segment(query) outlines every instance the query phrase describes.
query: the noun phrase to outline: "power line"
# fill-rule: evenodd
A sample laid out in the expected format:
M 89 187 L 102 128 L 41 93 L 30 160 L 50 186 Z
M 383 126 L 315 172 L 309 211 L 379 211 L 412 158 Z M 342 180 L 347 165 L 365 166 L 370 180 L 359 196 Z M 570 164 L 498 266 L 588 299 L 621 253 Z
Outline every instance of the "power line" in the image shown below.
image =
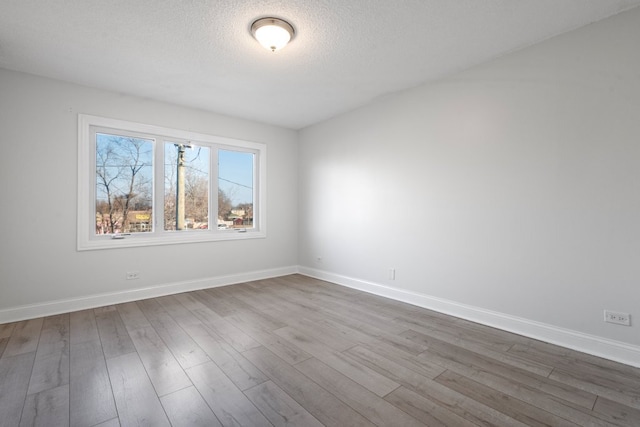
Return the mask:
M 253 190 L 253 187 L 242 184 L 229 180 L 225 179 L 221 177 L 218 177 L 219 180 L 223 181 L 236 185 L 252 190 Z
M 253 190 L 253 186 L 249 186 L 233 181 L 220 177 L 217 178 L 222 181 L 223 181 L 242 187 Z M 190 166 L 186 167 L 202 174 L 207 174 L 207 172 L 197 168 Z M 116 167 L 114 168 L 120 167 L 131 166 L 129 165 L 110 165 L 105 167 L 108 167 L 106 168 L 112 167 Z M 173 166 L 173 164 L 166 164 L 163 166 Z M 144 165 L 147 167 L 153 165 Z

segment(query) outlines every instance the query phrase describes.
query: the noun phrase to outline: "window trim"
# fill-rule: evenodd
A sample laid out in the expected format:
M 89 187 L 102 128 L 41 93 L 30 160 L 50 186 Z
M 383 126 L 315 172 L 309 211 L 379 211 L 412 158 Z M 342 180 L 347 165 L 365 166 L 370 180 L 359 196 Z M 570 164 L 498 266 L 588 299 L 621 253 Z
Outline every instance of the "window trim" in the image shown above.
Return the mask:
M 267 144 L 164 127 L 84 114 L 78 114 L 78 168 L 77 251 L 204 242 L 266 238 L 266 178 Z M 165 231 L 157 215 L 153 215 L 154 233 L 136 233 L 121 239 L 115 239 L 106 235 L 95 237 L 95 188 L 96 184 L 95 169 L 95 142 L 92 138 L 92 128 L 97 128 L 143 135 L 148 138 L 155 137 L 154 159 L 157 163 L 157 150 L 164 150 L 163 141 L 157 137 L 203 143 L 214 148 L 252 152 L 256 153 L 254 172 L 254 213 L 253 228 L 236 230 L 219 230 L 217 226 L 217 213 L 210 209 L 209 230 Z M 218 178 L 210 176 L 210 185 L 215 185 L 215 191 L 211 190 L 210 194 L 217 194 Z M 155 165 L 153 175 L 156 182 L 162 168 Z M 159 205 L 155 199 L 157 191 L 154 186 L 154 213 Z

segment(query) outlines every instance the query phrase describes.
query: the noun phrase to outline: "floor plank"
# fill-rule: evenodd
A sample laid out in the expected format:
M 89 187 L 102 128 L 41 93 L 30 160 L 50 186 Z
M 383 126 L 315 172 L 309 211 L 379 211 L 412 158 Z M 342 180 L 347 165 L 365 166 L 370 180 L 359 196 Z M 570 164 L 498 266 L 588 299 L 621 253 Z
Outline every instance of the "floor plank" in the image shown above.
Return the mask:
M 427 415 L 413 407 L 419 405 L 430 408 L 429 411 L 438 414 L 437 420 L 451 420 L 460 417 L 481 425 L 490 425 L 494 423 L 519 423 L 487 406 L 436 382 L 432 379 L 444 372 L 441 368 L 425 365 L 426 372 L 428 376 L 423 375 L 410 363 L 408 368 L 395 362 L 396 358 L 392 354 L 390 359 L 366 348 L 356 347 L 346 352 L 378 372 L 387 376 L 402 385 L 397 393 L 393 391 L 386 399 L 421 420 L 429 420 L 434 423 Z M 409 398 L 408 402 L 398 403 L 405 398 Z
M 9 338 L 0 338 L 0 356 L 1 358 L 3 354 L 7 344 L 8 344 Z
M 222 426 L 214 414 L 195 387 L 192 386 L 161 397 L 161 402 L 173 427 L 218 427 Z
M 327 348 L 320 342 L 310 340 L 302 333 L 291 327 L 285 327 L 274 332 L 289 341 L 336 370 L 373 392 L 379 396 L 383 397 L 398 387 L 399 384 L 388 378 L 383 376 L 352 359 L 340 353 Z
M 452 364 L 449 368 L 493 389 L 531 404 L 546 411 L 569 420 L 581 426 L 606 426 L 611 425 L 605 418 L 585 407 L 562 398 L 558 397 L 559 391 L 568 399 L 572 398 L 570 386 L 559 386 L 554 382 L 550 393 L 546 390 L 549 385 L 546 381 L 553 380 L 542 379 L 538 381 L 526 379 L 522 382 L 512 379 L 512 373 L 505 376 L 456 364 Z M 575 388 L 577 396 L 582 392 Z M 581 400 L 580 396 L 576 400 Z
M 70 425 L 75 426 L 92 426 L 109 420 L 118 416 L 102 346 L 99 339 L 74 343 L 72 338 L 70 353 Z M 74 329 L 70 335 L 74 337 Z
M 163 396 L 188 387 L 193 385 L 171 352 L 166 346 L 160 337 L 151 326 L 147 326 L 130 331 L 130 335 L 139 356 L 154 387 L 158 396 Z
M 121 427 L 121 425 L 118 418 L 114 418 L 112 419 L 96 425 L 92 427 Z
M 417 373 L 427 378 L 433 379 L 442 373 L 446 369 L 441 366 L 421 361 L 415 356 L 404 354 L 398 351 L 394 348 L 384 348 L 384 346 L 366 347 L 366 345 L 358 345 L 343 353 L 355 359 L 361 363 L 395 381 L 402 378 L 413 375 Z
M 201 324 L 188 326 L 187 331 L 194 340 L 238 388 L 243 391 L 262 383 L 267 380 L 264 374 L 260 371 L 243 356 L 232 347 L 204 325 Z
M 212 318 L 210 310 L 206 309 L 202 310 L 195 310 L 194 314 L 201 320 L 204 325 L 231 345 L 235 350 L 240 352 L 255 348 L 261 345 L 251 337 L 235 326 L 224 318 Z
M 599 376 L 595 377 L 583 372 L 567 372 L 560 369 L 555 369 L 549 378 L 585 391 L 586 392 L 605 397 L 609 399 L 640 410 L 640 380 L 634 384 L 630 384 L 626 381 L 618 381 L 614 378 L 608 378 Z
M 195 315 L 194 311 L 200 309 L 206 309 L 205 305 L 199 304 L 193 311 L 185 307 L 176 296 L 171 295 L 155 299 L 159 304 L 173 319 L 177 323 L 184 328 L 185 325 L 200 324 L 203 322 Z M 186 299 L 186 303 L 191 306 L 194 306 L 197 302 L 192 302 Z M 182 299 L 185 300 L 184 296 Z
M 53 316 L 45 318 L 43 324 L 29 385 L 28 394 L 36 393 L 69 384 L 69 341 L 70 343 L 69 317 L 68 313 L 63 315 Z
M 524 427 L 526 424 L 512 418 L 490 407 L 465 396 L 438 383 L 432 382 L 430 387 L 423 389 L 423 393 L 419 395 L 403 387 L 400 388 L 389 395 L 386 399 L 402 409 L 413 415 L 415 411 L 410 408 L 414 407 L 429 407 L 435 405 L 445 408 L 456 415 L 481 426 L 515 426 Z
M 119 418 L 122 425 L 170 426 L 169 421 L 141 362 L 138 354 L 134 352 L 106 360 Z
M 505 384 L 500 378 L 507 379 L 506 383 L 514 386 L 515 391 L 519 385 L 526 385 L 532 390 L 538 390 L 541 396 L 553 396 L 586 409 L 591 409 L 595 403 L 596 395 L 579 389 L 568 384 L 529 372 L 477 353 L 440 341 L 433 340 L 429 349 L 417 358 L 437 364 L 458 373 L 474 378 L 483 377 L 486 384 Z
M 508 352 L 519 354 L 532 360 L 537 360 L 543 363 L 547 363 L 565 370 L 586 371 L 590 373 L 602 373 L 620 378 L 627 378 L 631 380 L 640 378 L 640 368 L 634 367 L 576 351 L 571 349 L 565 348 L 535 340 L 530 339 L 523 343 L 515 343 Z
M 81 343 L 94 340 L 99 339 L 99 335 L 95 318 L 94 310 L 84 310 L 70 313 L 70 340 L 71 344 L 77 343 Z
M 33 364 L 35 357 L 35 351 L 28 353 L 22 353 L 14 356 L 4 357 L 0 358 L 0 415 L 0 427 L 13 427 L 18 426 L 25 403 L 29 381 Z
M 9 338 L 15 329 L 16 323 L 7 323 L 5 324 L 0 324 L 0 339 L 5 338 Z
M 463 427 L 475 427 L 485 425 L 491 425 L 484 423 L 481 419 L 476 419 L 477 423 L 472 422 L 435 402 L 428 399 L 403 387 L 401 387 L 385 397 L 385 400 L 406 412 L 426 425 L 433 427 L 446 427 L 450 426 Z
M 233 315 L 226 317 L 231 321 L 239 328 L 249 335 L 262 345 L 287 362 L 293 364 L 306 360 L 312 356 L 303 350 L 290 343 L 283 338 L 271 332 L 270 328 L 266 328 L 263 324 L 257 323 L 251 318 L 248 319 L 240 315 Z M 284 326 L 279 326 L 278 329 Z
M 480 338 L 472 340 L 464 338 L 459 338 L 448 333 L 437 333 L 428 330 L 424 333 L 412 330 L 407 330 L 400 335 L 417 343 L 429 346 L 433 342 L 444 342 L 476 353 L 529 372 L 542 376 L 548 376 L 553 370 L 552 366 L 542 364 L 524 357 L 505 351 L 512 346 L 507 346 L 503 351 L 496 350 L 487 345 L 477 343 Z
M 62 386 L 31 394 L 27 397 L 20 422 L 20 426 L 42 426 L 44 427 L 69 425 L 69 385 L 66 384 Z
M 299 426 L 318 427 L 322 427 L 321 423 L 281 389 L 271 381 L 267 381 L 244 392 L 254 404 L 267 418 L 275 427 Z
M 532 341 L 529 345 L 516 344 L 508 352 L 538 361 L 542 360 L 551 361 L 556 367 L 549 377 L 589 392 L 600 395 L 640 410 L 640 369 L 629 367 L 592 356 L 586 355 L 567 349 L 559 349 L 547 344 Z
M 229 304 L 228 300 L 225 296 L 215 289 L 208 289 L 206 290 L 196 291 L 195 294 L 199 300 L 208 308 L 215 313 L 215 315 L 219 318 L 233 314 L 241 314 L 241 312 L 235 309 Z
M 594 407 L 594 412 L 600 414 L 613 424 L 617 425 L 630 427 L 635 426 L 635 427 L 640 426 L 640 410 L 622 404 L 602 397 L 598 397 L 596 404 Z
M 174 356 L 183 369 L 199 365 L 210 360 L 205 353 L 193 340 L 160 305 L 155 299 L 149 299 L 138 303 L 155 330 L 165 344 L 171 351 Z
M 130 303 L 119 304 L 115 306 L 122 320 L 126 327 L 129 331 L 141 328 L 151 327 L 151 324 L 144 314 L 135 302 L 128 302 Z
M 37 347 L 42 326 L 44 322 L 44 318 L 39 318 L 37 319 L 27 320 L 16 323 L 8 342 L 2 355 L 2 357 L 9 357 L 27 353 L 36 352 Z
M 424 426 L 425 425 L 352 380 L 316 359 L 312 358 L 295 365 L 297 369 L 325 389 L 353 408 L 376 425 L 400 425 L 410 427 Z
M 579 427 L 576 424 L 505 394 L 458 374 L 448 371 L 446 371 L 437 377 L 436 381 L 445 386 L 477 401 L 495 409 L 529 426 L 552 426 Z
M 190 311 L 206 308 L 206 306 L 201 302 L 198 299 L 193 292 L 185 292 L 187 293 L 176 294 L 172 296 L 187 309 Z
M 243 354 L 277 385 L 311 414 L 326 426 L 336 427 L 349 426 L 355 427 L 366 426 L 373 426 L 373 424 L 335 396 L 327 391 L 280 359 L 268 350 L 264 348 L 258 348 L 247 351 Z
M 70 426 L 83 426 L 96 425 L 110 420 L 117 416 L 115 404 L 107 370 L 105 358 L 93 309 L 70 313 Z
M 118 311 L 114 307 L 110 307 L 103 310 L 95 310 L 95 317 L 98 330 L 102 344 L 103 351 L 107 359 L 135 352 L 135 348 L 132 341 L 120 316 Z
M 191 380 L 195 386 L 221 423 L 226 426 L 244 426 L 249 427 L 270 426 L 271 424 L 253 404 L 224 374 L 212 361 L 207 363 L 190 368 L 186 370 Z

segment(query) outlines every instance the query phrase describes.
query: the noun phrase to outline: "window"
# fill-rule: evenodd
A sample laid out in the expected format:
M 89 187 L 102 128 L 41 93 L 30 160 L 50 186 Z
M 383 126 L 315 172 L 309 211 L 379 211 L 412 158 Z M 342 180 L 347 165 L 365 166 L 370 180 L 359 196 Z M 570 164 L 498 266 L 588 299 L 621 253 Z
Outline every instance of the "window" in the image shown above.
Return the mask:
M 79 115 L 79 151 L 78 250 L 266 237 L 265 211 L 266 148 L 264 144 L 86 115 Z

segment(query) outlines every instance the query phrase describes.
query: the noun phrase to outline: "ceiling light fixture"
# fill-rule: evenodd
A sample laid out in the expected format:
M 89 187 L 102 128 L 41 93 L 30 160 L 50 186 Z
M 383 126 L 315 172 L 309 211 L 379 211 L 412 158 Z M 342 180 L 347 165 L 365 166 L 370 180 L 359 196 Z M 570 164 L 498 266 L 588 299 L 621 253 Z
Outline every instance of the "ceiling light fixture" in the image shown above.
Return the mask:
M 295 31 L 292 25 L 282 19 L 270 17 L 267 17 L 256 20 L 251 26 L 251 32 L 255 39 L 263 46 L 273 52 L 282 48 L 288 44 L 290 40 L 294 37 Z

